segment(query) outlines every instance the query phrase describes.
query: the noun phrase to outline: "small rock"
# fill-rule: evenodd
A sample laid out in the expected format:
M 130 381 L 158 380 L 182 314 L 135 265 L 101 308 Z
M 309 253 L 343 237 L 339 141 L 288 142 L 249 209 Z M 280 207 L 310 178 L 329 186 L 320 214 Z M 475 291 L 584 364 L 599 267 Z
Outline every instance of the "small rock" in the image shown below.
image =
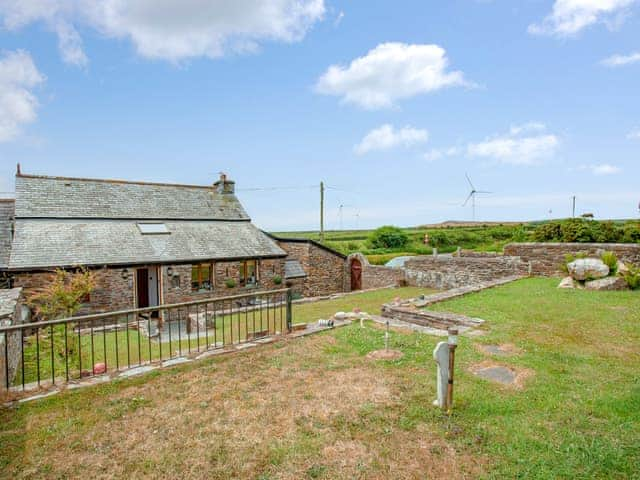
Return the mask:
M 619 261 L 617 263 L 617 270 L 618 274 L 623 275 L 629 273 L 629 268 L 623 262 Z
M 346 313 L 341 311 L 335 314 L 334 317 L 337 320 L 346 320 L 348 317 Z
M 626 290 L 628 287 L 626 281 L 622 277 L 614 276 L 591 281 L 585 282 L 585 287 L 587 290 L 608 291 L 615 291 Z
M 93 368 L 93 373 L 96 375 L 100 375 L 105 373 L 106 371 L 106 367 L 105 363 L 96 363 Z
M 575 282 L 571 276 L 568 276 L 563 279 L 558 286 L 558 288 L 565 289 L 571 289 L 575 288 Z
M 569 273 L 573 279 L 581 281 L 589 279 L 598 279 L 606 277 L 609 275 L 609 267 L 599 259 L 587 258 L 585 259 L 578 259 L 568 264 L 567 266 Z

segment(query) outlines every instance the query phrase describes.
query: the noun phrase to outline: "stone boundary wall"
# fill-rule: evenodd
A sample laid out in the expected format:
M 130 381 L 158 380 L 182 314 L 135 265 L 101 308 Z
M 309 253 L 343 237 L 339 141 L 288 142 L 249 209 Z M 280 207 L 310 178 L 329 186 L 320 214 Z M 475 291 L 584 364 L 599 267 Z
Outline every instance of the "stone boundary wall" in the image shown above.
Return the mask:
M 407 285 L 443 289 L 449 289 L 469 285 L 480 284 L 502 278 L 518 275 L 527 275 L 530 267 L 518 257 L 493 255 L 489 256 L 423 256 L 408 260 L 405 264 L 405 274 Z
M 640 265 L 640 244 L 583 243 L 511 243 L 504 246 L 504 256 L 518 256 L 523 262 L 531 265 L 531 274 L 545 276 L 563 276 L 562 272 L 559 267 L 564 263 L 566 254 L 586 253 L 588 255 L 598 256 L 603 251 L 612 251 L 622 262 Z
M 460 287 L 426 296 L 419 299 L 412 299 L 397 303 L 389 303 L 382 306 L 382 317 L 388 318 L 424 327 L 445 330 L 451 327 L 456 327 L 462 332 L 482 325 L 484 320 L 451 313 L 425 310 L 422 308 L 444 301 L 516 281 L 523 277 L 516 275 L 478 284 Z
M 14 332 L 0 335 L 0 390 L 4 389 L 7 383 L 6 372 L 8 369 L 9 384 L 13 382 L 21 357 L 20 343 L 21 337 L 19 330 Z M 9 326 L 23 322 L 22 299 L 22 288 L 14 288 L 0 291 L 0 326 Z M 6 352 L 8 358 L 5 358 L 5 350 Z M 6 362 L 8 362 L 8 368 Z
M 361 289 L 364 290 L 399 286 L 405 283 L 405 273 L 403 269 L 370 264 L 366 256 L 360 253 L 353 253 L 348 256 L 345 265 L 345 291 L 351 291 L 351 263 L 353 259 L 359 260 L 362 267 L 362 280 Z

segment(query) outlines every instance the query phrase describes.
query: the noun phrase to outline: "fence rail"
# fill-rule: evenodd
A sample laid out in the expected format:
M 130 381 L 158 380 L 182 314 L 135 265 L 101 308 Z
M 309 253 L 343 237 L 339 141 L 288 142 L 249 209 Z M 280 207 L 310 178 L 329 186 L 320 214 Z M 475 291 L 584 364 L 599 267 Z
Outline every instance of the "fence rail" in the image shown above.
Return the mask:
M 57 384 L 120 371 L 243 343 L 291 331 L 292 319 L 292 293 L 289 288 L 269 291 L 200 300 L 196 301 L 14 325 L 0 326 L 0 390 L 17 391 Z

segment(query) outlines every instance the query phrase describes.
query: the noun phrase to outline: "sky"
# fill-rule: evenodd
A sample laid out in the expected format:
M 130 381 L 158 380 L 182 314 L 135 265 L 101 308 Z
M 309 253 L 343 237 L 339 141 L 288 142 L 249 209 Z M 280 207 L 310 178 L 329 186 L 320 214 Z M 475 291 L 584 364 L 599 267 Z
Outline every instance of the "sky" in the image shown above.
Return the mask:
M 236 181 L 237 194 L 258 227 L 274 231 L 318 229 L 320 181 L 326 182 L 326 229 L 370 228 L 385 224 L 408 226 L 451 220 L 472 220 L 467 174 L 477 190 L 492 192 L 476 196 L 476 219 L 491 221 L 530 220 L 568 217 L 572 212 L 572 197 L 576 195 L 576 214 L 591 212 L 598 218 L 637 218 L 640 195 L 640 0 L 350 0 L 0 0 L 0 192 L 12 192 L 17 162 L 24 173 L 210 185 L 223 171 Z

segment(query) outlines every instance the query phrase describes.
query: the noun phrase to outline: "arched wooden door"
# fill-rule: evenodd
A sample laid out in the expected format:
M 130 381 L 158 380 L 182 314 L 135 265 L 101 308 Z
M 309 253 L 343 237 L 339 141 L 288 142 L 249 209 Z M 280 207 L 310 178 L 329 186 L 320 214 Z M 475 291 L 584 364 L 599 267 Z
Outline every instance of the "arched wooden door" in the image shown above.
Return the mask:
M 357 258 L 353 258 L 351 262 L 351 291 L 354 291 L 362 289 L 362 267 L 361 263 Z

